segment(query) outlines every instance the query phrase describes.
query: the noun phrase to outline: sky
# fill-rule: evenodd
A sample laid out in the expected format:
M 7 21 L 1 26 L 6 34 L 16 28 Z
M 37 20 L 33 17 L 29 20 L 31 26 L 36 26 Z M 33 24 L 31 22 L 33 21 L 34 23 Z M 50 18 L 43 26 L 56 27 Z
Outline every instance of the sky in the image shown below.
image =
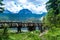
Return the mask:
M 38 14 L 42 14 L 42 12 L 47 12 L 46 8 L 46 4 L 45 3 L 49 0 L 3 0 L 3 2 L 5 5 L 5 10 L 8 10 L 14 13 L 18 13 L 20 10 L 24 9 L 28 9 L 34 13 Z

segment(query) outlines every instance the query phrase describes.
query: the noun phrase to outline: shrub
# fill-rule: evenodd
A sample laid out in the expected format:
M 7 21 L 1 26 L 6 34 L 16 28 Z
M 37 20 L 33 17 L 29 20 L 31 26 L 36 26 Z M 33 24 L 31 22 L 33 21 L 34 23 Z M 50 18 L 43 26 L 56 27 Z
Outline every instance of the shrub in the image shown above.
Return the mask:
M 41 37 L 45 38 L 45 40 L 60 40 L 60 28 L 53 28 L 53 30 L 49 30 L 48 33 Z

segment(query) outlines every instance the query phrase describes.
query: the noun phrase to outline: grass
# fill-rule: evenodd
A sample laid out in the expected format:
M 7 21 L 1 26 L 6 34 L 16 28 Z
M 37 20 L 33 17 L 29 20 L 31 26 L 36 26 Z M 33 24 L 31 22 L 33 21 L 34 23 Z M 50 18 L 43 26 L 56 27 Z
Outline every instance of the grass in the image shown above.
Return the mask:
M 15 33 L 10 34 L 10 36 L 9 36 L 11 40 L 40 40 L 39 34 L 38 31 L 33 31 L 35 32 L 28 32 L 15 34 Z
M 23 33 L 15 34 L 10 34 L 10 36 L 9 36 L 11 40 L 60 40 L 60 28 L 54 28 L 49 30 L 48 30 L 47 34 L 45 34 L 41 37 L 39 37 L 40 32 L 39 31 L 35 31 Z
M 13 32 L 15 33 L 9 33 L 9 37 L 8 40 L 41 40 L 39 36 L 40 32 L 36 30 L 37 31 L 27 32 L 17 33 Z M 1 34 L 3 30 L 1 30 L 0 32 Z M 4 38 L 4 40 L 5 40 L 5 39 Z
M 8 32 L 9 35 L 8 40 L 60 40 L 60 28 L 54 28 L 50 30 L 48 30 L 47 34 L 42 35 L 44 36 L 39 37 L 40 32 L 38 30 L 30 32 L 26 32 L 18 33 L 13 32 L 15 33 Z M 0 30 L 0 35 L 1 35 L 2 32 L 3 34 L 3 30 Z M 3 39 L 1 36 L 0 37 L 0 40 Z M 3 35 L 3 37 L 4 37 L 4 36 Z M 4 40 L 5 40 L 6 39 L 4 39 Z

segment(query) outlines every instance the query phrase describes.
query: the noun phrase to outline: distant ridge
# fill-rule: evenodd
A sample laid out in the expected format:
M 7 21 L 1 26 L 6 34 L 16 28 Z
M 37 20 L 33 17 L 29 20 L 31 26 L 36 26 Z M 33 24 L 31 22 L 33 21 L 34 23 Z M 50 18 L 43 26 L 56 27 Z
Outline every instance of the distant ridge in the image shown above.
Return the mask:
M 33 21 L 31 20 L 35 21 L 38 20 L 42 17 L 46 15 L 46 12 L 44 12 L 41 14 L 35 14 L 30 11 L 31 10 L 25 9 L 20 10 L 17 14 L 16 12 L 15 14 L 7 10 L 4 11 L 4 13 L 0 14 L 0 20 L 4 20 L 17 21 Z

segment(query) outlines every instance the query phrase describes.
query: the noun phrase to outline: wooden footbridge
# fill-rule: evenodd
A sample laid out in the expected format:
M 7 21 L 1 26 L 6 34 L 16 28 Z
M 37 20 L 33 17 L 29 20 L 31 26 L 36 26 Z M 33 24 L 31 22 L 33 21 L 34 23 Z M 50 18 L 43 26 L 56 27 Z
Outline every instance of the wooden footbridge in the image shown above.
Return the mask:
M 4 24 L 8 24 L 9 28 L 17 28 L 18 32 L 21 31 L 22 26 L 23 27 L 27 27 L 29 31 L 32 31 L 36 29 L 37 26 L 39 29 L 43 29 L 42 28 L 43 23 L 29 23 L 31 22 L 27 23 L 17 22 L 0 22 L 0 28 L 5 28 L 3 26 Z

